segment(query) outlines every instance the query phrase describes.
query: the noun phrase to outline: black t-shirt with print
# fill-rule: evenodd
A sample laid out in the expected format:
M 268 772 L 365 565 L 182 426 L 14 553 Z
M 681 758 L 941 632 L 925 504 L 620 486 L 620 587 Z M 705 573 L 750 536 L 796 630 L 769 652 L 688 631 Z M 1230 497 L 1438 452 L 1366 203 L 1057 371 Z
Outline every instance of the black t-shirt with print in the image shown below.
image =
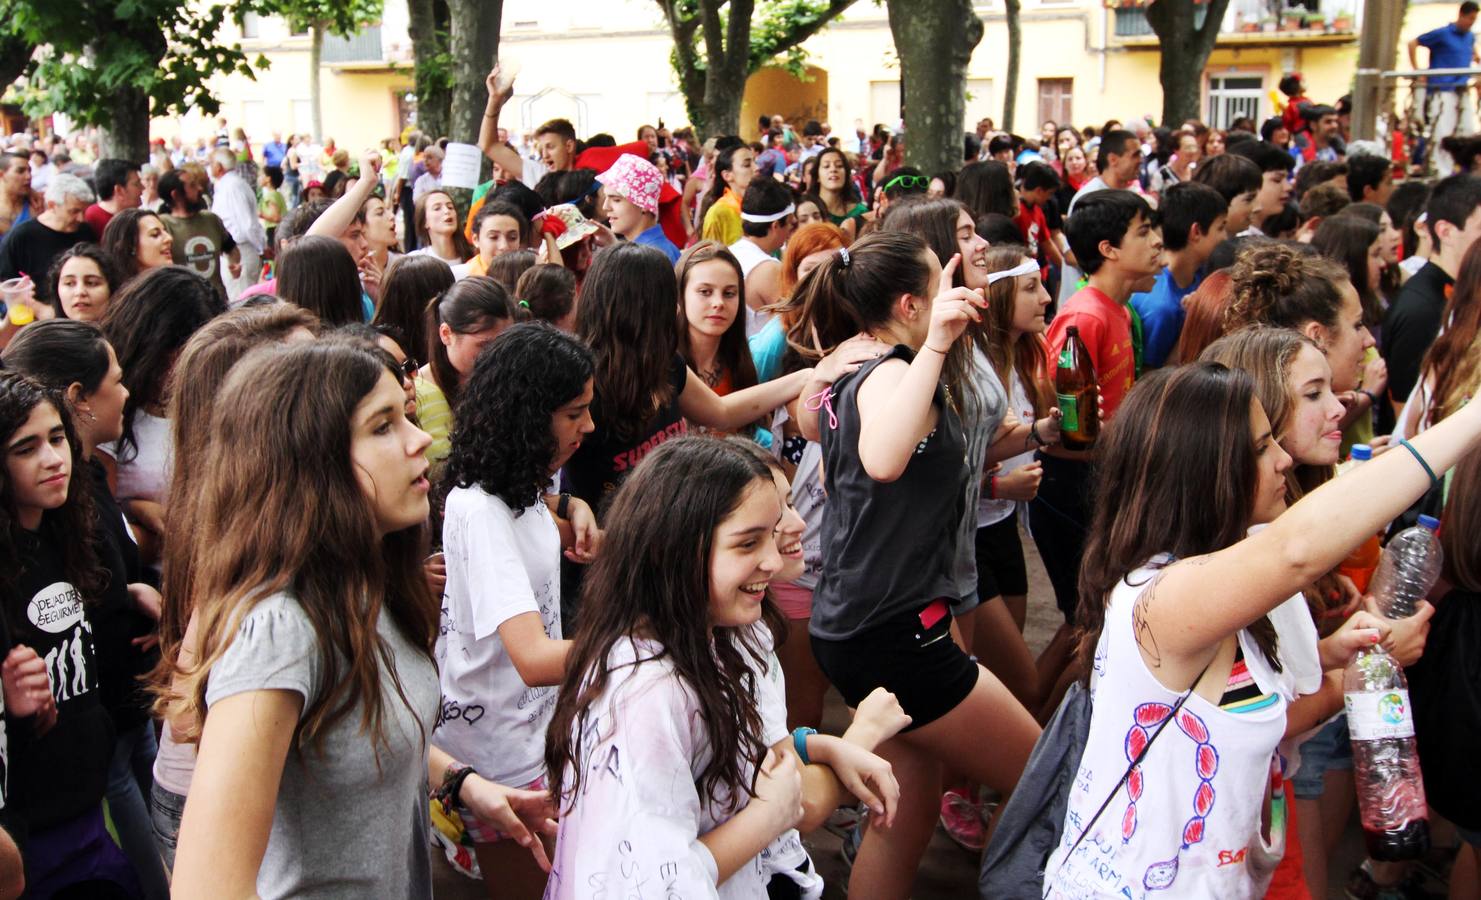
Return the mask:
M 14 806 L 32 832 L 72 819 L 96 806 L 103 798 L 115 731 L 102 703 L 90 612 L 66 574 L 59 549 L 36 534 L 22 533 L 17 546 L 25 565 L 5 606 L 12 644 L 31 646 L 46 663 L 58 712 L 56 724 L 47 732 L 12 748 L 7 775 Z
M 89 614 L 93 624 L 103 704 L 113 719 L 116 729 L 123 731 L 148 722 L 149 697 L 140 680 L 151 671 L 158 659 L 157 650 L 141 651 L 132 641 L 152 633 L 156 626 L 150 618 L 137 611 L 128 593 L 127 584 L 145 581 L 137 546 L 128 530 L 120 507 L 108 487 L 106 470 L 94 459 L 88 463 L 93 498 L 99 525 L 97 546 L 100 559 L 108 573 L 108 580 L 98 604 Z
M 672 360 L 668 377 L 672 392 L 671 401 L 659 409 L 654 417 L 630 440 L 619 439 L 612 435 L 609 422 L 604 421 L 600 395 L 594 398 L 591 409 L 595 430 L 584 439 L 581 446 L 563 468 L 565 489 L 588 503 L 594 510 L 599 511 L 607 498 L 649 452 L 668 439 L 684 435 L 687 431 L 687 425 L 681 414 L 679 400 L 687 379 L 688 370 L 682 356 L 676 353 Z

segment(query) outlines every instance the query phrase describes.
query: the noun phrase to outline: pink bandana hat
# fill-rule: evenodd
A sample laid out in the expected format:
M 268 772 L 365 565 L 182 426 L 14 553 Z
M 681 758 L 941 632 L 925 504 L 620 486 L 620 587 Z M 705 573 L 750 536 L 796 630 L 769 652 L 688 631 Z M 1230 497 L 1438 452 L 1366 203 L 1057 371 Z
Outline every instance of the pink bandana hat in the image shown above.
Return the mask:
M 645 159 L 633 154 L 622 154 L 608 170 L 595 177 L 609 191 L 625 198 L 644 212 L 656 216 L 659 209 L 659 198 L 663 180 L 658 168 Z

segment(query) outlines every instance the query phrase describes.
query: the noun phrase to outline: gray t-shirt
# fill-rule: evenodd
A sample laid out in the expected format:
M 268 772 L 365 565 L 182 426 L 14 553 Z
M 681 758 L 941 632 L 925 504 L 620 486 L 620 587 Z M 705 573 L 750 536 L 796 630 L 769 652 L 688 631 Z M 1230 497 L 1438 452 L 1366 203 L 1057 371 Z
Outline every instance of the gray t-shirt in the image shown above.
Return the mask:
M 322 734 L 322 752 L 313 747 L 289 750 L 278 793 L 270 836 L 257 879 L 257 892 L 261 898 L 431 898 L 431 875 L 427 844 L 429 829 L 426 753 L 439 702 L 439 680 L 433 661 L 408 641 L 383 609 L 377 631 L 388 648 L 411 710 L 399 698 L 390 670 L 382 669 L 384 739 L 377 769 L 376 746 L 360 728 L 360 711 L 353 710 Z M 258 690 L 281 689 L 301 693 L 307 705 L 325 689 L 317 638 L 303 609 L 292 596 L 280 592 L 262 601 L 245 616 L 234 640 L 210 672 L 206 700 L 209 707 L 228 696 Z
M 968 472 L 964 513 L 957 529 L 956 553 L 953 574 L 961 603 L 954 605 L 954 614 L 969 610 L 981 599 L 976 596 L 978 580 L 975 539 L 978 503 L 988 447 L 1005 417 L 1007 402 L 1006 392 L 991 363 L 979 347 L 973 346 L 970 374 L 973 390 L 963 392 L 961 418 L 965 441 Z

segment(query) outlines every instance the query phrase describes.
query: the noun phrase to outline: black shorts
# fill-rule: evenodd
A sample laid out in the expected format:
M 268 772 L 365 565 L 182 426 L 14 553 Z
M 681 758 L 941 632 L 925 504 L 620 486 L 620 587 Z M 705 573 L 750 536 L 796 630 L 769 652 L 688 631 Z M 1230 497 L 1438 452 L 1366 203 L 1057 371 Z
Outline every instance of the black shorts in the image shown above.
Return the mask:
M 846 640 L 827 640 L 812 635 L 811 646 L 820 668 L 850 707 L 857 707 L 874 689 L 882 686 L 894 694 L 911 720 L 906 732 L 939 719 L 960 704 L 972 692 L 979 674 L 978 665 L 953 641 L 950 633 L 951 617 L 945 614 L 928 628 L 921 624 L 920 611 L 900 615 Z
M 997 523 L 977 528 L 975 538 L 979 596 L 986 600 L 998 595 L 1025 596 L 1028 591 L 1027 570 L 1018 525 L 1018 517 L 1016 512 Z

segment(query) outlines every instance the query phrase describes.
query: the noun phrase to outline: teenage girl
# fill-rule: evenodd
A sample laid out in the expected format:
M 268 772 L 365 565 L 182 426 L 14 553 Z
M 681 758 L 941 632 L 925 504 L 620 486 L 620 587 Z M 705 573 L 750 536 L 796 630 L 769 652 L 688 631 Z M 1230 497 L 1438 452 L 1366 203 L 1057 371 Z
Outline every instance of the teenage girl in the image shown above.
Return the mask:
M 460 279 L 472 275 L 486 275 L 494 259 L 505 254 L 523 249 L 528 243 L 531 230 L 529 222 L 519 208 L 506 201 L 497 200 L 480 207 L 472 221 L 472 228 L 476 253 L 467 263 L 454 267 L 454 276 Z
M 938 816 L 943 766 L 1006 794 L 1016 783 L 1040 728 L 996 678 L 980 667 L 950 637 L 950 606 L 961 598 L 953 571 L 970 470 L 956 399 L 941 380 L 947 356 L 986 303 L 980 290 L 951 286 L 961 259 L 954 255 L 944 269 L 920 236 L 892 232 L 871 234 L 817 268 L 802 287 L 812 304 L 848 315 L 855 327 L 894 349 L 865 365 L 826 394 L 819 416 L 804 418 L 804 433 L 820 431 L 827 502 L 823 525 L 823 571 L 814 595 L 810 627 L 814 652 L 824 673 L 852 706 L 880 686 L 894 693 L 912 721 L 908 729 L 879 748 L 900 781 L 902 804 L 892 829 L 869 828 L 854 867 L 850 890 L 857 896 L 906 897 Z
M 679 351 L 688 367 L 719 397 L 756 385 L 758 380 L 746 337 L 746 317 L 741 314 L 745 281 L 740 263 L 729 250 L 712 241 L 701 241 L 686 250 L 675 265 L 680 303 L 678 314 Z M 758 438 L 770 442 L 769 427 L 758 432 Z M 768 417 L 763 424 L 771 425 Z
M 836 148 L 827 148 L 816 156 L 817 196 L 822 202 L 827 221 L 841 229 L 849 242 L 855 239 L 862 218 L 868 211 L 868 206 L 862 201 L 846 156 L 843 151 Z
M 1470 407 L 1439 427 L 1310 493 L 1287 510 L 1289 456 L 1276 442 L 1248 375 L 1209 362 L 1156 371 L 1137 385 L 1101 437 L 1100 477 L 1081 579 L 1080 619 L 1088 629 L 1080 651 L 1094 701 L 1088 740 L 1066 816 L 1062 842 L 1047 863 L 1047 897 L 1121 896 L 1123 891 L 1162 890 L 1197 896 L 1261 896 L 1282 850 L 1284 819 L 1271 789 L 1274 751 L 1286 729 L 1286 701 L 1280 690 L 1277 633 L 1267 614 L 1322 575 L 1404 509 L 1481 439 L 1481 407 Z M 1227 853 L 1243 862 L 1220 866 Z M 1268 525 L 1246 537 L 1251 525 Z
M 103 318 L 111 297 L 119 286 L 120 282 L 112 257 L 94 243 L 79 243 L 68 249 L 53 262 L 49 277 L 55 317 L 97 322 Z
M 739 144 L 719 153 L 716 158 L 712 181 L 704 200 L 702 219 L 701 239 L 716 241 L 727 247 L 741 239 L 742 231 L 740 215 L 742 199 L 755 173 L 754 152 L 748 145 Z
M 395 260 L 386 271 L 382 284 L 380 301 L 371 324 L 395 326 L 407 339 L 410 345 L 406 348 L 412 359 L 423 361 L 430 359 L 433 326 L 428 326 L 429 308 L 435 299 L 454 284 L 455 280 L 449 267 L 422 255 L 409 254 Z
M 475 254 L 474 249 L 458 224 L 456 206 L 450 195 L 440 190 L 424 193 L 415 203 L 415 228 L 419 248 L 408 255 L 429 255 L 441 260 L 450 267 L 463 264 Z

